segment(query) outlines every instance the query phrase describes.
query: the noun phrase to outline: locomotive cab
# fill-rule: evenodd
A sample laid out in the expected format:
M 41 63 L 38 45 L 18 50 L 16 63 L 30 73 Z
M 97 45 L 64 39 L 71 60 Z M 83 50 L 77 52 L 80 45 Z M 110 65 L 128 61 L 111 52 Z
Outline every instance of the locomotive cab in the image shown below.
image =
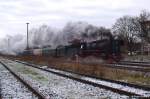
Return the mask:
M 107 54 L 109 47 L 109 40 L 105 39 L 103 40 L 99 40 L 87 43 L 87 42 L 82 43 L 80 47 L 80 51 L 79 55 L 83 57 L 90 56 L 102 57 L 104 57 L 102 58 L 107 57 L 108 52 Z
M 118 38 L 120 37 L 116 36 L 112 39 L 111 48 L 111 56 L 112 54 L 111 58 L 113 58 L 113 60 L 117 62 L 121 60 L 122 56 L 121 55 L 121 46 L 125 45 L 124 44 L 123 40 L 122 40 Z

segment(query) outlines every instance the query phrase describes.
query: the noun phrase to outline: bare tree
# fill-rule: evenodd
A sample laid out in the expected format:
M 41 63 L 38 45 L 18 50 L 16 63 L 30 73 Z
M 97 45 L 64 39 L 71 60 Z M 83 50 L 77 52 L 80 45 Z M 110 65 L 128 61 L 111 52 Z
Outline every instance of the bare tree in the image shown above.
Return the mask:
M 115 24 L 114 24 L 112 29 L 113 31 L 114 32 L 118 34 L 119 35 L 121 35 L 119 36 L 123 38 L 126 43 L 127 47 L 130 52 L 132 52 L 133 48 L 133 45 L 135 41 L 135 39 L 138 35 L 140 32 L 140 27 L 139 29 L 140 25 L 138 19 L 138 17 L 124 16 L 118 19 L 117 20 Z
M 139 16 L 139 22 L 141 25 L 140 29 L 141 27 L 141 32 L 139 36 L 144 38 L 145 41 L 150 42 L 149 30 L 146 28 L 145 23 L 146 21 L 150 21 L 150 12 L 149 12 L 146 10 L 142 10 Z

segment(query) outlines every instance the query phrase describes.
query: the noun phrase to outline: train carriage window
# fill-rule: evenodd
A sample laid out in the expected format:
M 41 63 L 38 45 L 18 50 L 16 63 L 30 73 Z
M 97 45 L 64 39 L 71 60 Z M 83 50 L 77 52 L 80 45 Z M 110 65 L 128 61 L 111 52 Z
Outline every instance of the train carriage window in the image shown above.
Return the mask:
M 92 43 L 91 46 L 92 48 L 96 48 L 96 43 Z
M 91 44 L 87 43 L 87 49 L 90 49 L 90 45 Z
M 97 44 L 97 48 L 99 48 L 103 47 L 104 43 L 103 41 L 103 43 L 99 43 Z

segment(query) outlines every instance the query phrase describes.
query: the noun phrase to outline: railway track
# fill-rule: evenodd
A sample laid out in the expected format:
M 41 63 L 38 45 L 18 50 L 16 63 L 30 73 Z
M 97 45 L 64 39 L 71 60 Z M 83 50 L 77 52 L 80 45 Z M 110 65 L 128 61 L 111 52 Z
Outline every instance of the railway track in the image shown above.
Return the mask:
M 122 69 L 135 71 L 144 72 L 145 73 L 150 72 L 150 62 L 140 62 L 126 61 L 120 61 L 122 62 L 114 63 L 97 63 L 97 65 L 99 65 L 110 68 Z M 67 62 L 61 62 L 64 63 L 75 63 L 76 65 L 76 62 L 71 62 L 65 61 Z M 83 65 L 88 63 L 77 62 L 80 64 L 84 64 Z M 11 60 L 14 60 L 12 57 Z M 9 58 L 8 58 L 6 59 L 11 59 Z
M 37 99 L 45 99 L 45 96 L 39 92 L 38 93 L 37 89 L 33 88 L 32 85 L 31 85 L 22 78 L 16 73 L 9 68 L 6 64 L 1 61 L 0 60 L 0 64 L 2 64 L 13 76 L 25 86 L 36 96 L 39 98 Z M 2 95 L 0 98 L 1 99 L 2 99 Z
M 143 86 L 136 85 L 122 82 L 112 80 L 106 79 L 101 79 L 103 78 L 99 79 L 101 78 L 95 80 L 91 79 L 85 75 L 81 75 L 77 74 L 69 73 L 62 71 L 51 69 L 47 69 L 39 67 L 39 65 L 37 65 L 29 63 L 16 60 L 14 61 L 25 65 L 26 66 L 30 66 L 44 71 L 48 72 L 64 77 L 71 79 L 87 84 L 92 85 L 96 87 L 104 88 L 105 89 L 110 90 L 117 93 L 129 96 L 144 97 L 146 97 L 142 95 L 137 92 L 130 91 L 124 90 L 123 91 L 123 86 L 125 90 L 127 88 L 125 87 L 133 89 L 134 90 L 136 90 L 148 92 L 148 94 L 150 94 L 149 91 L 150 93 L 150 88 Z M 111 87 L 111 86 L 112 85 L 120 86 L 121 88 L 120 89 L 116 87 Z M 108 86 L 102 83 L 105 83 L 110 85 L 110 86 Z M 101 81 L 101 82 L 99 81 L 100 79 Z M 85 79 L 80 79 L 83 78 Z
M 134 63 L 138 63 L 145 64 L 149 64 L 150 66 L 150 62 L 140 61 L 121 61 L 119 62 L 123 62 Z
M 121 62 L 119 63 L 115 63 L 107 64 L 103 64 L 104 66 L 112 68 L 121 69 L 129 70 L 143 72 L 150 72 L 150 66 L 148 65 L 143 65 L 139 64 L 127 63 Z
M 91 76 L 87 75 L 74 72 L 73 71 L 61 70 L 62 71 L 63 71 L 76 74 L 81 75 L 88 77 L 95 78 L 96 79 L 100 79 L 112 82 L 116 83 L 129 86 L 137 88 L 141 88 L 142 86 L 142 89 L 149 90 L 150 90 L 150 87 L 146 86 L 143 85 L 143 86 L 138 85 L 134 84 L 129 83 L 131 84 L 127 83 L 118 81 L 102 78 L 96 77 L 95 76 Z M 39 65 L 27 62 L 17 60 L 13 60 L 13 61 L 27 65 L 32 66 L 32 67 L 44 70 L 46 69 L 40 68 L 42 66 Z M 60 69 L 53 68 L 52 69 L 58 70 Z M 123 83 L 124 84 L 122 84 L 122 83 Z
M 135 71 L 144 72 L 150 72 L 150 62 L 139 62 L 125 61 L 121 61 L 117 63 L 96 63 L 97 65 L 101 65 L 106 67 L 119 69 L 123 69 Z M 78 62 L 81 64 L 85 64 L 87 63 Z M 73 63 L 77 63 L 75 62 L 70 62 Z
M 132 61 L 120 61 L 119 64 L 129 65 L 134 66 L 142 67 L 146 67 L 150 68 L 150 62 L 144 62 L 134 61 L 136 62 Z

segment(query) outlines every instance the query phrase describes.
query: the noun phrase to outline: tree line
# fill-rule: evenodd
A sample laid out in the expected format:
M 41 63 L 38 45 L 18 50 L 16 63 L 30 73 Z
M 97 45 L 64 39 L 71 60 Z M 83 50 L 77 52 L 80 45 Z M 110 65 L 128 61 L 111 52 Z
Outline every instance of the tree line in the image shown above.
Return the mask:
M 126 42 L 127 50 L 131 51 L 134 50 L 135 45 L 134 47 L 134 45 L 139 42 L 140 44 L 142 43 L 150 43 L 150 39 L 149 30 L 147 29 L 146 28 L 142 23 L 146 21 L 150 20 L 150 12 L 146 11 L 147 10 L 142 10 L 140 14 L 137 16 L 132 16 L 126 15 L 117 19 L 115 23 L 112 27 L 112 30 L 114 34 L 119 35 L 119 37 L 120 37 L 124 40 L 125 44 Z M 142 41 L 143 39 L 143 42 Z
M 73 40 L 74 39 L 81 39 L 87 41 L 93 40 L 97 40 L 101 39 L 106 36 L 113 35 L 118 35 L 125 43 L 127 47 L 127 50 L 132 51 L 135 43 L 141 43 L 142 38 L 144 41 L 145 42 L 150 43 L 150 38 L 148 30 L 143 30 L 141 23 L 142 22 L 150 19 L 150 14 L 148 11 L 144 10 L 142 10 L 139 15 L 135 16 L 126 15 L 119 18 L 116 21 L 112 26 L 112 28 L 107 28 L 103 26 L 95 26 L 86 22 L 68 22 L 62 29 L 52 28 L 51 26 L 47 25 L 42 25 L 39 27 L 30 29 L 29 34 L 29 46 L 30 48 L 39 47 L 39 48 L 47 46 L 52 48 L 56 48 L 58 46 L 62 45 L 67 45 L 69 41 Z M 11 36 L 11 38 L 8 37 L 4 38 L 6 39 L 1 40 L 0 48 L 0 52 L 9 53 L 16 52 L 14 53 L 20 52 L 26 49 L 26 35 L 18 34 L 19 35 Z M 9 38 L 9 43 L 7 39 Z

